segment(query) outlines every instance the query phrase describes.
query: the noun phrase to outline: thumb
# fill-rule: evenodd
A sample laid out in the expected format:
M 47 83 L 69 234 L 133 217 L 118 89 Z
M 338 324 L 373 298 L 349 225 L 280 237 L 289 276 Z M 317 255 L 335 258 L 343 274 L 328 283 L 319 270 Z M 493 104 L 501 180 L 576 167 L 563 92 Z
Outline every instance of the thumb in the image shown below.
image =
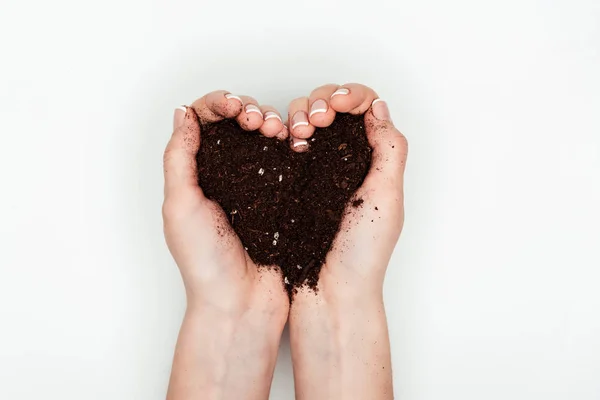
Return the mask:
M 163 160 L 164 165 L 165 197 L 171 192 L 190 190 L 199 190 L 197 179 L 197 170 L 196 157 L 200 144 L 200 127 L 198 117 L 194 110 L 190 107 L 181 106 L 175 109 L 173 124 L 174 131 L 170 140 L 165 150 Z
M 403 187 L 404 175 L 408 151 L 408 143 L 406 138 L 393 124 L 388 107 L 386 102 L 377 98 L 365 114 L 365 127 L 367 136 L 369 143 L 373 150 L 371 167 L 367 177 L 364 183 L 371 184 L 375 187 L 387 186 L 397 190 L 402 191 Z

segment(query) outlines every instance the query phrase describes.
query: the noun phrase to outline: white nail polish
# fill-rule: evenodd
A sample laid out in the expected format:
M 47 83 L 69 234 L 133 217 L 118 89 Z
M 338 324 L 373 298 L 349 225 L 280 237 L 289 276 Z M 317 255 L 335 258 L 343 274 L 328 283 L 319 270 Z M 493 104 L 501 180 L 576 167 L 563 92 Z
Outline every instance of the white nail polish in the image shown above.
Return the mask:
M 320 108 L 318 109 L 312 110 L 309 115 L 309 117 L 311 117 L 315 114 L 319 113 L 323 113 L 327 112 L 327 109 Z
M 247 104 L 245 108 L 245 111 L 247 114 L 252 113 L 256 113 L 260 115 L 262 119 L 262 117 L 263 115 L 259 108 L 255 105 L 251 104 Z
M 375 104 L 384 100 L 380 99 L 375 99 L 372 103 L 371 107 L 372 106 L 375 105 Z
M 281 123 L 282 121 L 282 120 L 277 113 L 270 111 L 269 111 L 265 113 L 265 117 L 264 120 L 266 121 L 270 119 L 278 119 Z
M 349 94 L 349 90 L 345 88 L 340 88 L 331 95 L 331 99 L 332 98 L 338 95 L 345 95 Z
M 292 130 L 299 126 L 308 126 L 309 124 L 309 122 L 305 121 L 299 121 L 292 125 Z
M 242 99 L 239 97 L 231 94 L 227 94 L 224 96 L 228 99 L 235 99 L 239 101 L 241 103 L 243 103 Z
M 175 108 L 182 111 L 185 113 L 187 113 L 187 107 L 185 106 L 180 106 L 178 107 Z
M 300 139 L 294 139 L 293 141 L 293 145 L 294 149 L 296 147 L 308 145 L 308 142 L 306 140 Z

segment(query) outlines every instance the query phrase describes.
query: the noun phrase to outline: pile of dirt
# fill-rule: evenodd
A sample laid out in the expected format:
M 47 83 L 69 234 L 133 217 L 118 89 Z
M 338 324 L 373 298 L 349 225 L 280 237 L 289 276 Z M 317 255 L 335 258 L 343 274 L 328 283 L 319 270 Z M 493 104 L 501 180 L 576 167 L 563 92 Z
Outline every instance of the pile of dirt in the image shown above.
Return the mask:
M 291 150 L 287 141 L 264 137 L 257 132 L 246 132 L 233 120 L 226 120 L 203 127 L 201 146 L 197 156 L 199 174 L 198 182 L 207 197 L 216 201 L 221 205 L 251 258 L 259 266 L 278 266 L 282 270 L 286 289 L 291 298 L 295 290 L 303 284 L 315 289 L 321 267 L 337 233 L 346 205 L 363 182 L 371 164 L 371 151 L 365 132 L 364 117 L 339 113 L 333 124 L 326 128 L 318 128 L 309 140 L 309 151 L 299 153 Z M 363 202 L 360 198 L 353 202 Z

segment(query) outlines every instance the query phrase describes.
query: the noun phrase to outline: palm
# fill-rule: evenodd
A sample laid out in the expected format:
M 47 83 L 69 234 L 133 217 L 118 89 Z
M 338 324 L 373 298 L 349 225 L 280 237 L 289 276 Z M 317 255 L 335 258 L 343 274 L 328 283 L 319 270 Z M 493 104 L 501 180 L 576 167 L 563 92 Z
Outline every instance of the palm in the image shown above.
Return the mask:
M 383 274 L 401 231 L 404 217 L 403 198 L 402 191 L 386 183 L 376 171 L 372 171 L 356 194 L 356 198 L 362 199 L 363 203 L 358 207 L 348 206 L 350 210 L 342 220 L 341 228 L 327 259 L 327 265 L 331 273 L 336 275 L 364 277 L 374 273 L 378 275 Z
M 233 230 L 220 206 L 214 202 L 206 199 L 199 188 L 189 198 L 181 197 L 174 207 L 179 210 L 176 217 L 165 218 L 165 235 L 170 249 L 181 271 L 188 291 L 211 293 L 226 300 L 231 306 L 246 304 L 255 301 L 264 301 L 266 296 L 258 295 L 262 292 L 269 293 L 274 308 L 287 307 L 288 300 L 282 285 L 282 279 L 279 273 L 273 270 L 260 269 L 251 261 L 240 240 Z

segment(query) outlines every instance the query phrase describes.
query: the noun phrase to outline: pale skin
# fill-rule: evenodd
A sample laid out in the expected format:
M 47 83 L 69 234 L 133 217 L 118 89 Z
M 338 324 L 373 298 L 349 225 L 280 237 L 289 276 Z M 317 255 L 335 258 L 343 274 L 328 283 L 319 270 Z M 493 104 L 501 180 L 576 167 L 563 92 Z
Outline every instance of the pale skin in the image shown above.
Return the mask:
M 407 140 L 393 125 L 386 105 L 371 88 L 357 84 L 321 86 L 308 96 L 291 101 L 286 127 L 280 115 L 273 107 L 260 105 L 252 97 L 232 95 L 225 91 L 213 92 L 175 112 L 174 131 L 164 155 L 165 195 L 163 210 L 165 236 L 169 248 L 181 272 L 187 296 L 187 308 L 176 347 L 167 400 L 216 399 L 267 399 L 271 383 L 283 326 L 289 318 L 293 367 L 297 399 L 392 399 L 393 395 L 389 340 L 382 294 L 382 286 L 386 268 L 403 226 L 403 177 L 407 153 Z M 203 123 L 234 117 L 244 130 L 260 130 L 263 135 L 289 141 L 293 151 L 307 151 L 310 137 L 316 128 L 330 125 L 339 111 L 364 115 L 367 134 L 373 153 L 372 168 L 356 195 L 365 201 L 362 206 L 347 213 L 320 274 L 318 293 L 303 289 L 295 296 L 291 308 L 277 268 L 257 268 L 250 259 L 219 206 L 206 198 L 197 183 L 195 156 L 201 143 L 201 130 L 198 119 Z

